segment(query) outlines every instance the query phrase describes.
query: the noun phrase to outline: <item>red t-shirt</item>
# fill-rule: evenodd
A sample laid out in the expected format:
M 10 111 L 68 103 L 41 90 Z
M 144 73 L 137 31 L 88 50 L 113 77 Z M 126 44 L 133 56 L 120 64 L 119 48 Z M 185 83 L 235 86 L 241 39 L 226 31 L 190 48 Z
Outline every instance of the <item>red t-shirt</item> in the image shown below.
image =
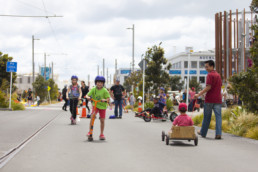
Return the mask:
M 206 83 L 206 85 L 210 85 L 211 87 L 211 88 L 207 93 L 205 97 L 205 103 L 217 103 L 221 104 L 222 102 L 221 88 L 222 84 L 221 78 L 219 74 L 214 70 L 209 73 L 208 72 Z
M 190 116 L 189 118 L 189 116 L 185 114 L 180 114 L 182 115 L 177 116 L 174 121 L 173 124 L 175 126 L 192 126 L 193 125 L 193 121 L 192 120 Z

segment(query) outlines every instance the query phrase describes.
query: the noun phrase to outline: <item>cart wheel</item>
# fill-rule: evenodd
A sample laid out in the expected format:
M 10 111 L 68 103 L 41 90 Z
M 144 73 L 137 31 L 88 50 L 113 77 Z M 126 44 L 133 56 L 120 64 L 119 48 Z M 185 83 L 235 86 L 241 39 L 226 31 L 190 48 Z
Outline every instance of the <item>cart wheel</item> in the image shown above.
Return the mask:
M 169 145 L 169 137 L 170 136 L 166 135 L 166 145 Z
M 165 139 L 165 133 L 166 132 L 162 131 L 162 141 L 166 140 Z
M 172 123 L 178 115 L 174 112 L 173 111 L 170 115 L 170 119 Z
M 198 108 L 197 110 L 199 113 L 200 109 L 200 108 Z
M 143 118 L 145 122 L 150 122 L 151 120 L 151 115 L 147 114 L 143 117 Z
M 188 140 L 189 143 L 191 140 Z
M 198 136 L 196 135 L 194 142 L 195 146 L 199 145 L 198 144 Z

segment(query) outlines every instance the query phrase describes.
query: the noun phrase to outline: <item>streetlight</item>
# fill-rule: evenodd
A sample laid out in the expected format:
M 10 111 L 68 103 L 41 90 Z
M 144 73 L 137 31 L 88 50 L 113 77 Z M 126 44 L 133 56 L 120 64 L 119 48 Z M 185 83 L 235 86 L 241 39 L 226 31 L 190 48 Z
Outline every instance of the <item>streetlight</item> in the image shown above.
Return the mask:
M 189 80 L 190 74 L 189 76 L 190 70 L 190 66 L 189 68 L 190 64 L 190 55 L 193 51 L 193 47 L 186 47 L 186 52 L 188 55 L 188 65 L 187 80 L 187 89 L 186 94 L 187 96 L 186 98 L 187 108 L 189 103 L 188 101 L 189 97 Z
M 132 27 L 133 28 L 128 28 L 126 29 L 131 29 L 132 31 L 132 72 L 134 72 L 134 34 L 135 30 L 134 23 Z
M 33 34 L 32 37 L 32 83 L 34 83 L 35 79 L 35 72 L 34 57 L 34 41 L 37 40 L 41 40 L 39 39 L 35 39 Z M 33 94 L 32 98 L 33 96 L 33 100 L 32 100 L 34 104 L 34 88 L 32 84 L 32 90 Z

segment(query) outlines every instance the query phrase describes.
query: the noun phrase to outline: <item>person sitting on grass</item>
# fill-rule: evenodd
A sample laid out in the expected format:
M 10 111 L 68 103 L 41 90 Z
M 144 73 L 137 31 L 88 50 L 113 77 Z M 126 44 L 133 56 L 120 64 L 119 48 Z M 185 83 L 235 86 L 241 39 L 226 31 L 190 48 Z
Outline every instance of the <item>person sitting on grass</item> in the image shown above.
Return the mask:
M 162 117 L 163 110 L 165 106 L 166 106 L 163 102 L 159 101 L 159 97 L 155 97 L 153 101 L 154 103 L 154 108 L 151 109 L 150 114 L 155 116 L 156 117 Z
M 184 103 L 180 103 L 179 105 L 179 109 L 180 115 L 176 117 L 173 123 L 173 126 L 193 126 L 194 123 L 193 122 L 191 118 L 192 117 L 190 117 L 185 113 L 187 110 L 187 105 Z

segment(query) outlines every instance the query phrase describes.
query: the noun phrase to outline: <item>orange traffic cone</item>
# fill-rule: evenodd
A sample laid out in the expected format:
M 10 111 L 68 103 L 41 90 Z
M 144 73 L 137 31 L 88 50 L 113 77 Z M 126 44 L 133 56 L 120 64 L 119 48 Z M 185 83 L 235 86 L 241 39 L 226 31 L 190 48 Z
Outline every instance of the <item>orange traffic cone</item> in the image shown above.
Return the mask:
M 142 105 L 141 100 L 139 100 L 138 105 L 138 112 L 142 112 Z
M 87 101 L 83 100 L 82 113 L 80 118 L 87 118 L 86 111 L 86 102 Z
M 76 115 L 79 115 L 78 108 L 77 106 L 76 109 Z

